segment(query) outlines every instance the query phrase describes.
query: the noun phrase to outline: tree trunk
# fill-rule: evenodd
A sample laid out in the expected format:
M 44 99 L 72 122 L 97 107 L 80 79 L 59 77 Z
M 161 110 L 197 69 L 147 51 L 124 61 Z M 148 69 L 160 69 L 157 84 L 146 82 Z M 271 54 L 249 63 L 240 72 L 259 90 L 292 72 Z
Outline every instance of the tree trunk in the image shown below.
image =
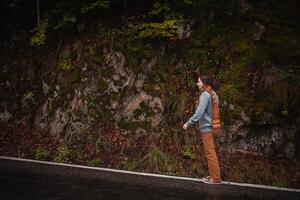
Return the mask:
M 36 0 L 36 4 L 37 14 L 37 25 L 39 26 L 41 21 L 40 16 L 40 4 L 39 0 Z
M 123 4 L 124 14 L 127 15 L 127 0 L 123 0 Z

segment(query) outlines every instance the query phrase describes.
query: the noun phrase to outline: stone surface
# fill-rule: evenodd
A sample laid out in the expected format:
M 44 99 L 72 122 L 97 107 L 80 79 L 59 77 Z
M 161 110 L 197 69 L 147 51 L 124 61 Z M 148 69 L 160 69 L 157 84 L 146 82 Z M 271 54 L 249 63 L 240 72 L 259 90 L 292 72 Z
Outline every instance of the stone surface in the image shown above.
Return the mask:
M 230 144 L 230 150 L 235 151 L 239 150 L 246 151 L 272 157 L 286 157 L 291 159 L 296 156 L 296 143 L 295 145 L 296 137 L 297 127 L 293 125 L 283 125 L 271 126 L 273 127 L 259 125 L 255 127 L 256 126 L 246 125 L 242 120 L 235 120 L 229 128 L 226 139 L 225 137 L 226 143 L 223 145 Z M 222 145 L 220 149 L 224 149 Z M 283 152 L 279 154 L 277 152 Z

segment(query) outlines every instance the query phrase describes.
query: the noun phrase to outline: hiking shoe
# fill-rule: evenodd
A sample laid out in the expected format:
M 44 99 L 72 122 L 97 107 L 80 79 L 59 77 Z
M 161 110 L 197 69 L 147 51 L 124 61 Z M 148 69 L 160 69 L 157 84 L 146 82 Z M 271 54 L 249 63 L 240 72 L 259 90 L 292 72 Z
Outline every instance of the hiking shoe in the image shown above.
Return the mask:
M 207 176 L 202 178 L 199 180 L 203 181 L 207 181 L 212 178 L 209 176 Z
M 207 178 L 209 179 L 202 179 L 203 182 L 207 184 L 219 184 L 222 182 L 220 181 L 215 181 L 211 178 Z

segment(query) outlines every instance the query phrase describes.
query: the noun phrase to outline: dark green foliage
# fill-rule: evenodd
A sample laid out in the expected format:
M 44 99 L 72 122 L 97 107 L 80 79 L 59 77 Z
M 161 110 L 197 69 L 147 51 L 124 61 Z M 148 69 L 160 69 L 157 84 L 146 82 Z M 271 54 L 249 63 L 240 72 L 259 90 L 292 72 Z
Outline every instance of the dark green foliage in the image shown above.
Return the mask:
M 47 159 L 49 155 L 49 151 L 46 149 L 42 147 L 40 147 L 36 150 L 35 159 L 40 160 L 45 160 Z
M 170 167 L 171 158 L 166 154 L 160 149 L 159 148 L 154 146 L 150 146 L 146 155 L 140 160 L 136 163 L 136 166 L 134 166 L 134 169 L 145 169 L 150 172 L 155 173 L 159 173 L 168 171 L 169 166 Z
M 119 127 L 126 130 L 134 131 L 136 128 L 137 130 L 138 124 L 137 122 L 131 122 L 124 119 L 123 120 L 122 118 L 118 124 Z
M 48 24 L 48 20 L 44 20 L 43 22 L 36 27 L 33 31 L 35 33 L 33 37 L 31 39 L 31 45 L 35 46 L 33 45 L 39 46 L 44 44 L 47 38 L 46 31 L 47 33 Z

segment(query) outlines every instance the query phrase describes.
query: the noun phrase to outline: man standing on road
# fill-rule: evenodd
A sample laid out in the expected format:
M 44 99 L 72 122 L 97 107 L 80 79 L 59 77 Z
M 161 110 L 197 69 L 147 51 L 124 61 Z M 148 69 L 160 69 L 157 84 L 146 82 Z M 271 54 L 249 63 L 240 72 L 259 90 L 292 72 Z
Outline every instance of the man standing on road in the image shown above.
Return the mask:
M 202 92 L 200 96 L 198 106 L 195 112 L 191 118 L 183 125 L 183 129 L 186 130 L 195 123 L 199 121 L 200 129 L 200 133 L 204 147 L 205 153 L 207 160 L 208 164 L 209 176 L 202 178 L 201 180 L 206 183 L 211 184 L 217 184 L 221 183 L 220 167 L 219 166 L 218 158 L 216 154 L 214 142 L 214 136 L 212 133 L 213 130 L 212 125 L 212 98 L 211 93 L 216 99 L 217 106 L 219 106 L 219 101 L 218 97 L 214 91 L 216 87 L 215 81 L 212 77 L 208 76 L 200 76 L 198 79 L 197 86 Z

